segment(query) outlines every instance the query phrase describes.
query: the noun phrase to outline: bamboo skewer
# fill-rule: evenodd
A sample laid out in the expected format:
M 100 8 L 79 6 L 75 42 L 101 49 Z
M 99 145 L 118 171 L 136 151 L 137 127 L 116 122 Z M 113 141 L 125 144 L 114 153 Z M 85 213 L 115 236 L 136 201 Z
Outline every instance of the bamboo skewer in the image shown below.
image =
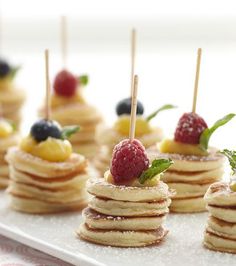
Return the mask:
M 200 67 L 201 61 L 202 49 L 200 48 L 198 48 L 197 63 L 196 67 L 196 71 L 194 87 L 193 103 L 192 106 L 192 112 L 195 113 L 196 111 L 197 98 L 198 92 L 198 85 L 199 81 Z
M 49 72 L 49 52 L 47 48 L 45 51 L 45 71 L 46 87 L 46 95 L 45 112 L 45 119 L 48 120 L 50 119 L 50 89 Z
M 130 124 L 129 139 L 132 141 L 135 137 L 135 128 L 136 120 L 137 102 L 137 95 L 138 81 L 138 77 L 136 74 L 134 77 L 132 93 L 132 100 L 131 111 Z
M 61 49 L 62 57 L 62 61 L 64 68 L 66 68 L 67 62 L 67 21 L 66 16 L 62 16 L 61 19 Z
M 136 30 L 134 29 L 132 29 L 131 36 L 131 91 L 130 95 L 132 95 L 133 84 L 134 80 L 135 63 L 136 55 Z

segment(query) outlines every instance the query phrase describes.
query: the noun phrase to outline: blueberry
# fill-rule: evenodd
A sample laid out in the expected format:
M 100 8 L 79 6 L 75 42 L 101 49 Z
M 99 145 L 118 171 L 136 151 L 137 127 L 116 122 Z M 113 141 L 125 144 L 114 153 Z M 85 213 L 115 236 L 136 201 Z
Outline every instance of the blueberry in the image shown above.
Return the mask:
M 30 133 L 33 138 L 38 142 L 46 140 L 48 137 L 52 137 L 58 139 L 62 138 L 61 137 L 61 126 L 55 121 L 42 119 L 33 124 L 30 130 Z
M 11 69 L 8 63 L 5 61 L 1 59 L 0 60 L 0 78 L 2 78 L 8 75 Z
M 123 114 L 130 114 L 131 112 L 131 98 L 126 98 L 118 102 L 117 106 L 116 107 L 116 112 L 118 116 L 122 115 Z M 137 103 L 137 113 L 138 115 L 142 115 L 144 113 L 144 109 L 143 105 L 139 100 Z

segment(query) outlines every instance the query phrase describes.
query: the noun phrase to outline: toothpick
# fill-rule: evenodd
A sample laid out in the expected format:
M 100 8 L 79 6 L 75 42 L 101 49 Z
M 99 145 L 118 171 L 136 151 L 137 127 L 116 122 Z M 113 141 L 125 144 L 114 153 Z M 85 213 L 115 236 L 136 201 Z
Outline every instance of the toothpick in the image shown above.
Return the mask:
M 62 61 L 64 68 L 66 68 L 67 58 L 67 21 L 66 16 L 61 16 L 61 47 L 62 57 Z
M 137 103 L 137 94 L 138 80 L 138 76 L 136 75 L 135 74 L 133 83 L 134 85 L 132 91 L 132 100 L 131 111 L 130 124 L 129 139 L 132 141 L 135 137 L 135 131 L 136 119 Z
M 45 69 L 46 85 L 46 101 L 45 105 L 46 103 L 45 110 L 45 119 L 48 120 L 50 119 L 50 90 L 49 73 L 49 52 L 47 48 L 45 51 Z
M 201 58 L 202 50 L 200 47 L 198 50 L 197 62 L 196 69 L 195 83 L 194 86 L 194 93 L 193 97 L 192 112 L 195 113 L 196 111 L 197 98 L 198 90 L 198 84 L 199 80 L 200 68 Z
M 131 95 L 132 95 L 133 84 L 134 80 L 134 70 L 135 66 L 136 52 L 136 30 L 134 29 L 132 29 L 131 36 Z

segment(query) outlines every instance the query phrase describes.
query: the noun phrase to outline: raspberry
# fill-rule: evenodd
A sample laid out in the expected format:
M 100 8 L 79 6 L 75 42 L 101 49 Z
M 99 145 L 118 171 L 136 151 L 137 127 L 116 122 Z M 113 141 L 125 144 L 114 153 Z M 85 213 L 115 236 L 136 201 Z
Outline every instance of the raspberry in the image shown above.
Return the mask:
M 69 72 L 65 70 L 62 70 L 56 75 L 53 86 L 56 93 L 57 94 L 66 97 L 70 97 L 74 95 L 75 93 L 78 82 L 78 81 L 74 75 Z
M 200 139 L 200 136 L 204 130 L 208 127 L 206 123 L 203 118 L 196 114 L 191 112 L 192 113 L 184 113 L 180 119 L 177 126 L 175 133 L 175 141 L 191 144 L 198 144 Z
M 146 153 L 145 149 L 141 142 L 135 139 L 133 140 L 125 139 L 115 146 L 113 152 L 110 170 L 115 182 L 120 183 L 131 180 L 140 176 L 144 170 L 146 170 L 149 166 L 149 160 Z

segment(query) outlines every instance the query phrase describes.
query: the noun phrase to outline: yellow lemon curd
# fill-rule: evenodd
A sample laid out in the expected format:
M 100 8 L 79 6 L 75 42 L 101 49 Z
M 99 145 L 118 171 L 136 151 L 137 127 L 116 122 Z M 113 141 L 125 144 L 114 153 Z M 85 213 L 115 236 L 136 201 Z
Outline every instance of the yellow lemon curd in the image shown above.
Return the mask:
M 14 131 L 13 126 L 7 121 L 3 119 L 0 119 L 0 138 L 5 138 L 11 135 Z
M 208 152 L 201 149 L 199 145 L 197 144 L 187 144 L 179 142 L 177 142 L 171 139 L 165 139 L 159 144 L 159 148 L 161 153 L 171 153 L 187 155 L 208 156 Z
M 130 116 L 128 115 L 123 115 L 118 118 L 114 125 L 114 129 L 121 134 L 127 136 L 129 135 L 130 121 Z M 144 120 L 146 119 L 140 116 L 137 116 L 136 122 L 136 126 L 135 133 L 137 137 L 150 133 L 151 133 L 152 130 L 150 125 L 148 121 Z
M 133 180 L 126 183 L 125 185 L 129 186 L 138 187 L 152 187 L 157 186 L 160 180 L 160 175 L 157 175 L 151 179 L 147 180 L 142 184 L 139 182 L 138 178 L 134 178 Z M 107 182 L 111 184 L 116 184 L 116 183 L 112 175 L 109 170 L 106 173 L 105 171 L 104 177 Z M 122 182 L 121 186 L 123 184 Z
M 35 156 L 47 161 L 54 162 L 61 162 L 65 161 L 69 158 L 72 153 L 72 147 L 69 141 L 67 140 L 56 139 L 51 137 L 49 137 L 44 141 L 38 142 L 33 139 L 33 137 L 29 136 L 28 136 L 21 141 L 20 145 L 20 149 Z

